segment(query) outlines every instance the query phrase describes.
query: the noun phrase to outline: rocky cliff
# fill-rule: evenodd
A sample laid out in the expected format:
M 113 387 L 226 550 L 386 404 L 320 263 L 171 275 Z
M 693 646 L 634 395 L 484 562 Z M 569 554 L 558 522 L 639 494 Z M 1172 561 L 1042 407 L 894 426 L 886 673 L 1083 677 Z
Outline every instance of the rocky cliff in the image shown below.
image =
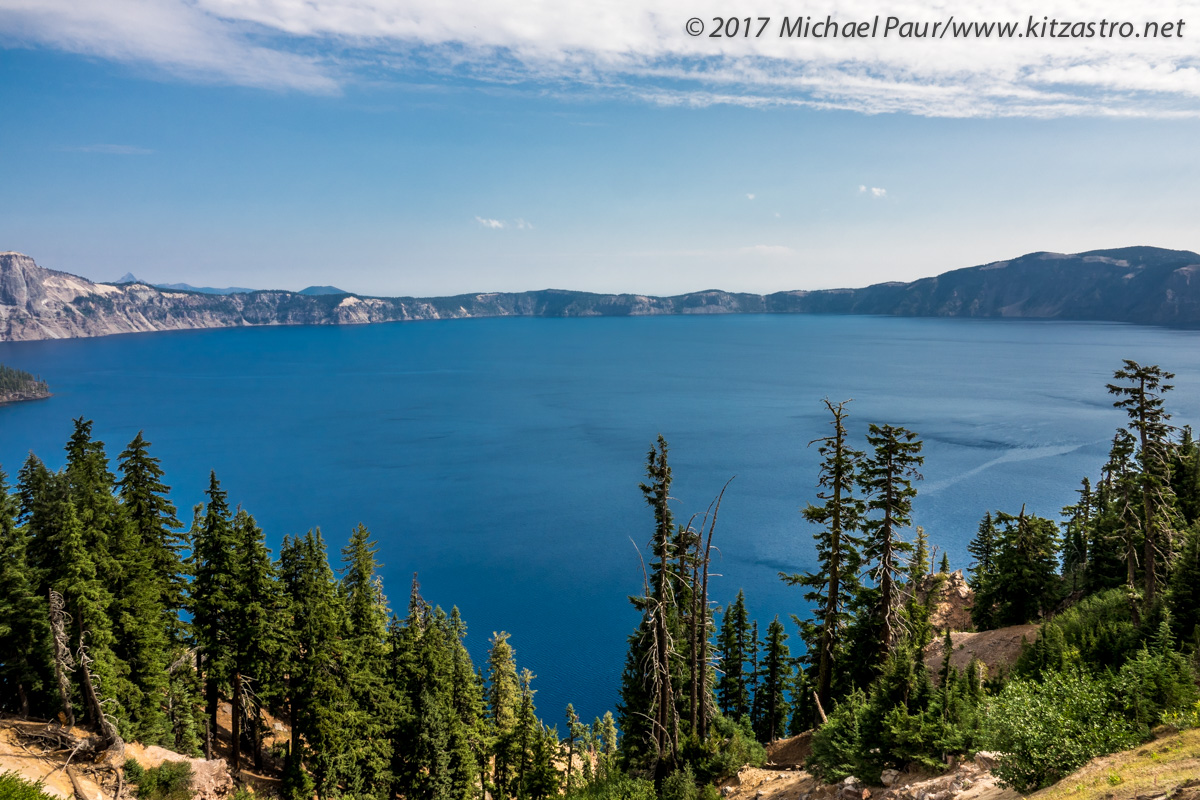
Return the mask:
M 715 313 L 808 313 L 1097 320 L 1184 326 L 1200 326 L 1200 256 L 1194 252 L 1135 247 L 1070 255 L 1041 253 L 950 272 L 910 283 L 884 283 L 860 289 L 780 292 L 768 295 L 705 291 L 665 298 L 630 294 L 608 295 L 556 290 L 510 293 L 471 294 L 437 298 L 379 298 L 340 293 L 313 295 L 284 291 L 256 291 L 243 294 L 219 295 L 156 288 L 142 283 L 98 284 L 71 274 L 39 267 L 30 257 L 14 252 L 0 253 L 0 341 L 82 337 L 120 333 L 251 325 L 336 324 L 494 316 L 614 316 Z

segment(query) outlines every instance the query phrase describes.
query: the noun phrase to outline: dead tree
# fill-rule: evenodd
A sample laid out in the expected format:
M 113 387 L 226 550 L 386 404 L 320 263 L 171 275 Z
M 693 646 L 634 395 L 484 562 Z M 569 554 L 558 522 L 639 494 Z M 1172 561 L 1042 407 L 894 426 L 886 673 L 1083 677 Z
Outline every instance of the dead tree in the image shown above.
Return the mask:
M 74 726 L 75 720 L 71 697 L 71 687 L 68 673 L 74 671 L 75 665 L 70 652 L 66 630 L 66 626 L 70 619 L 65 610 L 63 596 L 51 588 L 49 595 L 50 620 L 54 642 L 54 654 L 55 670 L 62 707 L 63 723 L 69 728 Z
M 87 632 L 80 622 L 79 627 L 80 642 L 78 650 L 78 656 L 85 699 L 96 721 L 105 742 L 109 763 L 115 766 L 124 763 L 124 742 L 116 726 L 109 716 L 105 714 L 103 707 L 104 701 L 100 698 L 90 668 L 94 660 L 88 652 L 86 642 Z

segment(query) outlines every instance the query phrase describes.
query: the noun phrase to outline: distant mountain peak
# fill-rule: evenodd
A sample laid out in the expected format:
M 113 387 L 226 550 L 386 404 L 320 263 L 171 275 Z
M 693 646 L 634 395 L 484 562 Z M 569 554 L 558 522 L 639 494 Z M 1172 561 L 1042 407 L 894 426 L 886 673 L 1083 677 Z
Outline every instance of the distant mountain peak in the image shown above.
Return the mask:
M 304 288 L 297 293 L 299 294 L 311 296 L 343 294 L 350 294 L 346 291 L 330 285 L 315 285 Z
M 138 278 L 131 273 L 127 271 L 124 275 L 115 281 L 116 284 L 139 283 L 146 283 L 146 282 Z

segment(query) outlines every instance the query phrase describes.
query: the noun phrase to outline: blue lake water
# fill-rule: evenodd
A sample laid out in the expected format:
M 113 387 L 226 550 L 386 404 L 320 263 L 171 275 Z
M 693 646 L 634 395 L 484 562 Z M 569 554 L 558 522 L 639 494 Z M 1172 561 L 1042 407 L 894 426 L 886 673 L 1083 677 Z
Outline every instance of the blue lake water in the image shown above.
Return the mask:
M 923 436 L 926 459 L 914 516 L 957 568 L 966 565 L 965 546 L 985 510 L 1020 508 L 1055 518 L 1085 474 L 1095 476 L 1120 417 L 1103 388 L 1123 357 L 1160 365 L 1179 374 L 1167 403 L 1180 424 L 1200 420 L 1200 333 L 1110 324 L 802 316 L 698 316 L 608 319 L 493 319 L 345 327 L 280 327 L 116 336 L 89 340 L 0 344 L 0 362 L 44 375 L 56 394 L 50 400 L 0 407 L 0 465 L 13 477 L 29 449 L 58 468 L 73 416 L 91 417 L 112 458 L 142 428 L 152 443 L 186 521 L 213 468 L 232 498 L 256 516 L 272 543 L 319 525 L 335 554 L 360 521 L 379 539 L 386 585 L 394 607 L 403 610 L 414 570 L 430 603 L 459 607 L 470 629 L 468 644 L 478 662 L 493 631 L 509 630 L 520 664 L 534 671 L 540 713 L 557 722 L 569 700 L 588 718 L 614 706 L 628 633 L 638 620 L 625 597 L 641 587 L 640 567 L 632 542 L 645 543 L 653 520 L 638 491 L 648 447 L 660 431 L 670 442 L 677 517 L 701 511 L 732 475 L 715 540 L 721 551 L 712 595 L 723 604 L 744 587 L 752 614 L 761 620 L 805 611 L 799 589 L 784 587 L 775 574 L 813 568 L 812 536 L 797 510 L 814 496 L 817 454 L 807 442 L 825 434 L 828 417 L 820 399 L 852 399 L 850 427 L 859 441 L 869 422 L 903 424 Z

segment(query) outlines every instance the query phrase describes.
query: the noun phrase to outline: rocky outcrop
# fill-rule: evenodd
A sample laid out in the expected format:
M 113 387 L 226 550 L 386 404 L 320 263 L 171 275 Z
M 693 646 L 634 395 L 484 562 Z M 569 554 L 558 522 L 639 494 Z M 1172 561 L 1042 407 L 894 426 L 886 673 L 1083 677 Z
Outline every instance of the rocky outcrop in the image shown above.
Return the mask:
M 974 593 L 966 581 L 962 569 L 948 574 L 936 573 L 923 576 L 915 587 L 918 604 L 926 605 L 931 609 L 930 622 L 934 630 L 941 633 L 947 630 L 956 631 L 965 631 L 974 627 L 970 611 L 974 601 Z
M 235 784 L 224 759 L 214 759 L 192 758 L 158 746 L 141 747 L 133 744 L 130 748 L 130 757 L 134 758 L 145 770 L 161 766 L 164 762 L 187 762 L 191 768 L 190 792 L 193 800 L 221 800 L 235 791 Z
M 1200 256 L 1193 252 L 1137 247 L 1075 254 L 1034 253 L 1011 260 L 963 269 L 909 283 L 885 283 L 858 289 L 780 292 L 768 295 L 743 294 L 712 290 L 667 297 L 627 294 L 609 295 L 556 290 L 510 293 L 471 294 L 436 298 L 384 298 L 342 294 L 313 295 L 284 291 L 260 291 L 220 295 L 166 289 L 137 282 L 98 284 L 77 276 L 40 267 L 21 253 L 0 253 L 0 341 L 82 337 L 121 333 L 250 325 L 337 324 L 495 316 L 540 316 L 547 317 L 738 313 L 807 313 L 1096 320 L 1187 326 L 1200 325 Z

